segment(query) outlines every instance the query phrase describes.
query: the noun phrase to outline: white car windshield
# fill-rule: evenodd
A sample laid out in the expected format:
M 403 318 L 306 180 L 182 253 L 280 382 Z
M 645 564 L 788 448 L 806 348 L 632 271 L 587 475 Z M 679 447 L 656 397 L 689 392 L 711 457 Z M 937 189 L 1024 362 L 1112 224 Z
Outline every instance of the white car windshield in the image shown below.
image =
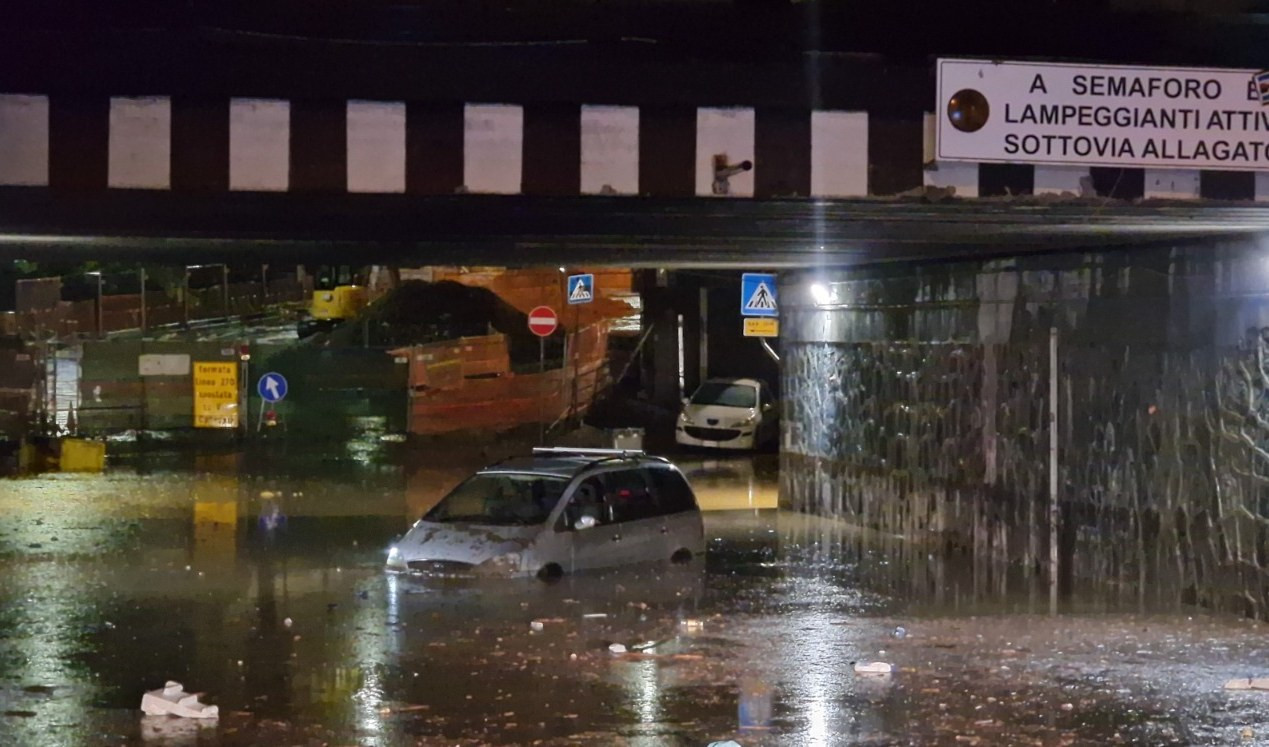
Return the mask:
M 698 405 L 712 405 L 742 408 L 755 408 L 757 401 L 757 389 L 751 385 L 733 384 L 722 382 L 706 382 L 700 386 L 691 399 L 691 404 Z
M 471 523 L 485 525 L 535 525 L 545 522 L 562 495 L 568 483 L 565 477 L 535 474 L 477 474 L 459 485 L 423 517 L 424 521 L 442 523 Z

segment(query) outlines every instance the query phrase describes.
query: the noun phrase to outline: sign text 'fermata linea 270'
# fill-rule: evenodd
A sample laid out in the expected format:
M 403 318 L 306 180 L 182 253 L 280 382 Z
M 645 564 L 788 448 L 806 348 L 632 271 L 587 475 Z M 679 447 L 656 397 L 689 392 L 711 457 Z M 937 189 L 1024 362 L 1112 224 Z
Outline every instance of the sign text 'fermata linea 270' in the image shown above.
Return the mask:
M 943 59 L 938 64 L 937 160 L 1257 171 L 1269 169 L 1269 107 L 1262 103 L 1261 74 L 1253 70 L 1135 67 Z

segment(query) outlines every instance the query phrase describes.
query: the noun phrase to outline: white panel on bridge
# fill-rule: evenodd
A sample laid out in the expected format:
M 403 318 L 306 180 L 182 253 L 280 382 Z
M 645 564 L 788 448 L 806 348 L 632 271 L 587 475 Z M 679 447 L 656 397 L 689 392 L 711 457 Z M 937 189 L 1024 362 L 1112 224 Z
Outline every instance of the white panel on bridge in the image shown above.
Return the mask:
M 811 115 L 811 163 L 810 190 L 813 197 L 837 197 L 866 196 L 868 192 L 869 143 L 868 116 L 867 112 L 815 111 Z
M 979 197 L 979 169 L 978 164 L 972 163 L 950 162 L 937 162 L 932 166 L 927 166 L 924 171 L 924 185 L 930 187 L 952 187 L 956 196 L 961 197 Z
M 580 190 L 582 194 L 602 194 L 609 190 L 622 194 L 637 194 L 639 189 L 639 109 L 635 107 L 603 106 L 582 106 L 580 117 Z
M 936 146 L 936 114 L 926 112 L 924 119 L 924 154 L 923 159 L 924 171 L 923 184 L 928 187 L 953 187 L 957 197 L 979 197 L 979 167 L 977 163 L 955 162 L 935 162 Z
M 1260 171 L 1255 173 L 1255 189 L 1254 193 L 1256 201 L 1269 201 L 1269 172 Z
M 1144 197 L 1148 199 L 1196 199 L 1200 197 L 1200 172 L 1196 170 L 1180 169 L 1156 169 L 1146 168 L 1144 172 Z
M 523 149 L 523 110 L 521 106 L 496 104 L 467 104 L 464 116 L 464 185 L 469 192 L 480 193 L 518 194 L 522 187 Z
M 714 195 L 715 171 L 714 167 L 715 157 L 725 155 L 728 165 L 737 165 L 744 161 L 754 161 L 755 114 L 752 108 L 700 108 L 697 112 L 696 151 L 696 194 L 701 197 Z M 754 174 L 752 170 L 736 173 L 727 179 L 727 195 L 732 196 L 752 197 L 754 191 Z
M 47 186 L 49 182 L 49 102 L 47 96 L 17 95 L 0 95 L 0 185 Z
M 230 108 L 229 185 L 231 190 L 258 191 L 286 191 L 289 184 L 290 114 L 289 101 L 260 99 L 232 99 Z
M 347 191 L 352 192 L 381 193 L 404 193 L 406 186 L 406 105 L 402 102 L 348 101 L 347 106 Z
M 1083 188 L 1080 180 L 1091 176 L 1089 168 L 1081 166 L 1047 165 L 1035 165 L 1034 170 L 1033 192 L 1037 195 L 1070 193 L 1077 196 L 1081 195 Z
M 169 189 L 171 169 L 171 101 L 165 97 L 142 98 L 112 98 L 110 103 L 108 157 L 108 186 L 114 188 Z

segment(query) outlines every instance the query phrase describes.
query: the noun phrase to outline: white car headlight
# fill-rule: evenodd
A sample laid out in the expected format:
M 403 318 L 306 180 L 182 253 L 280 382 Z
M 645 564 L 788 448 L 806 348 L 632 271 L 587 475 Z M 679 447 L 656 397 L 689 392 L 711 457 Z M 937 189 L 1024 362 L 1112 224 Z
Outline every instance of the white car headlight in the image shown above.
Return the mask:
M 483 572 L 494 573 L 511 573 L 519 570 L 522 558 L 521 552 L 513 552 L 511 553 L 505 553 L 491 558 L 479 564 L 478 568 Z
M 678 418 L 679 422 L 684 423 L 689 422 L 689 417 L 685 411 L 681 411 Z

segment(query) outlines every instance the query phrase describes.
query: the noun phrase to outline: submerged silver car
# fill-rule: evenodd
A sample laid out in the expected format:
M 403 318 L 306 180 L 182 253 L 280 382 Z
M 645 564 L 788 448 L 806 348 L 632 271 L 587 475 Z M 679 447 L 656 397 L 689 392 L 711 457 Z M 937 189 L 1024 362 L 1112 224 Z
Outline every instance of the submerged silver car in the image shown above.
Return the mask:
M 705 552 L 703 522 L 692 489 L 678 469 L 667 460 L 628 450 L 534 449 L 533 456 L 511 459 L 486 468 L 464 481 L 422 517 L 388 553 L 388 570 L 442 576 L 523 576 L 556 577 L 564 573 L 656 560 L 686 561 Z

